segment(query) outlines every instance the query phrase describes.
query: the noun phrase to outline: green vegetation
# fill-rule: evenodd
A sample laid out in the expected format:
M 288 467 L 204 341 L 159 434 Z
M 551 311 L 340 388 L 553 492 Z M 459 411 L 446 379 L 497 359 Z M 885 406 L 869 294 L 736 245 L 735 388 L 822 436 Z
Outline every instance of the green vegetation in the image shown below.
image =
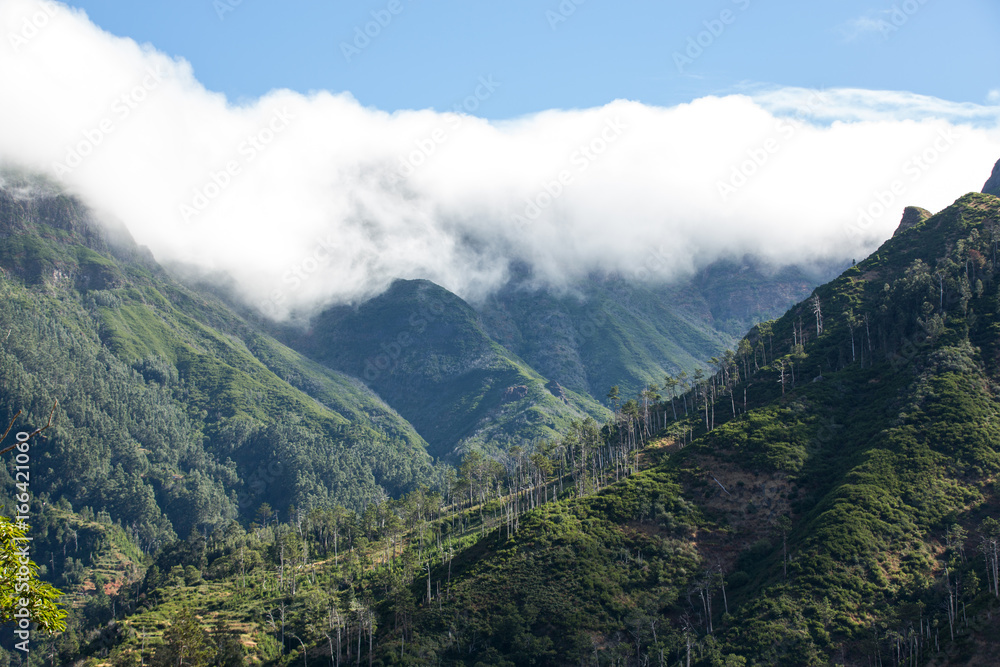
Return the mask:
M 0 625 L 11 625 L 16 629 L 29 630 L 30 626 L 21 624 L 29 621 L 36 624 L 45 632 L 64 631 L 66 613 L 57 605 L 62 592 L 39 578 L 38 566 L 32 560 L 23 558 L 21 551 L 26 545 L 27 525 L 15 523 L 0 515 Z M 30 634 L 26 634 L 18 640 L 30 639 Z
M 175 283 L 129 240 L 97 226 L 74 200 L 52 196 L 20 197 L 0 191 L 0 222 L 6 229 L 0 244 L 0 331 L 0 417 L 22 409 L 30 424 L 46 417 L 54 400 L 60 402 L 54 425 L 32 457 L 32 494 L 97 514 L 103 511 L 126 529 L 143 551 L 150 552 L 193 529 L 211 531 L 238 517 L 248 521 L 265 498 L 277 506 L 338 503 L 357 508 L 379 494 L 400 494 L 419 484 L 433 483 L 436 474 L 423 440 L 406 421 L 360 383 L 309 361 L 261 332 L 219 300 Z M 8 496 L 14 491 L 13 473 L 5 467 L 0 484 Z
M 617 385 L 633 396 L 652 382 L 659 383 L 665 373 L 691 372 L 707 359 L 722 352 L 757 322 L 777 316 L 811 291 L 820 280 L 808 278 L 793 268 L 773 272 L 748 260 L 743 262 L 720 261 L 693 277 L 668 286 L 644 282 L 650 267 L 637 266 L 636 281 L 614 276 L 586 280 L 564 295 L 515 281 L 477 307 L 489 334 L 549 379 L 579 393 L 602 399 L 608 386 Z M 648 258 L 663 263 L 656 255 Z
M 606 395 L 612 410 L 547 382 L 523 360 L 496 344 L 473 309 L 428 282 L 399 282 L 380 301 L 325 313 L 307 337 L 281 331 L 284 346 L 211 297 L 171 282 L 133 248 L 127 262 L 68 223 L 60 234 L 36 227 L 31 261 L 10 259 L 0 290 L 0 328 L 11 331 L 0 351 L 0 408 L 25 407 L 29 422 L 43 419 L 56 396 L 61 406 L 49 438 L 32 447 L 40 478 L 31 512 L 39 576 L 67 591 L 67 629 L 45 640 L 32 662 L 146 664 L 187 658 L 197 664 L 699 665 L 952 664 L 991 660 L 1000 631 L 1000 241 L 1000 198 L 970 194 L 935 216 L 919 221 L 777 319 L 761 323 L 703 367 L 654 378 L 644 361 Z M 431 466 L 418 432 L 441 454 L 467 447 L 456 468 Z M 401 418 L 360 384 L 320 364 L 358 376 L 400 409 Z M 110 268 L 77 247 L 114 259 Z M 639 334 L 628 326 L 612 346 Z
M 569 522 L 568 549 L 544 537 L 568 523 L 557 512 L 540 511 L 511 542 L 468 552 L 473 561 L 455 588 L 468 595 L 419 612 L 411 648 L 424 658 L 487 664 L 659 662 L 705 664 L 825 664 L 830 661 L 938 663 L 991 653 L 1000 602 L 994 576 L 996 517 L 1000 515 L 997 338 L 1000 286 L 993 273 L 1000 201 L 971 194 L 947 210 L 905 232 L 781 318 L 756 328 L 734 353 L 722 355 L 711 375 L 696 375 L 683 396 L 652 408 L 674 411 L 682 405 L 680 422 L 667 428 L 676 445 L 694 441 L 651 470 L 603 491 L 611 497 L 629 498 L 631 485 L 651 474 L 676 481 L 680 491 L 663 490 L 669 500 L 685 499 L 698 509 L 683 515 L 692 548 L 689 564 L 681 554 L 638 553 L 650 571 L 667 567 L 666 587 L 648 581 L 632 591 L 620 586 L 623 560 L 612 568 L 600 552 L 621 549 L 621 540 L 607 534 L 605 520 L 623 531 L 644 528 L 639 515 L 606 510 L 594 521 Z M 536 615 L 536 590 L 559 602 Z M 580 592 L 580 583 L 597 580 L 612 589 Z M 586 517 L 590 499 L 573 502 L 571 512 Z M 661 519 L 645 530 L 662 530 L 674 524 Z M 579 551 L 582 558 L 558 558 Z
M 457 455 L 473 449 L 505 449 L 523 442 L 555 437 L 566 430 L 572 420 L 590 416 L 602 419 L 608 412 L 591 398 L 571 391 L 561 393 L 540 375 L 488 336 L 472 308 L 458 297 L 428 281 L 396 281 L 387 292 L 355 308 L 346 306 L 329 309 L 315 318 L 307 335 L 291 329 L 283 333 L 289 344 L 322 363 L 365 381 L 425 437 L 432 455 L 456 461 Z

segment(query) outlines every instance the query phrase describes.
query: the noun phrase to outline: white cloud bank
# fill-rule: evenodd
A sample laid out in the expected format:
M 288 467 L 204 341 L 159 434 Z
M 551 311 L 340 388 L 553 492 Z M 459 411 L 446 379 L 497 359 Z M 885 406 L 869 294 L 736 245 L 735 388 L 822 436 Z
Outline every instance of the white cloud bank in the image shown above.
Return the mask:
M 199 84 L 187 63 L 99 30 L 83 13 L 40 0 L 4 0 L 0 5 L 0 159 L 52 175 L 97 208 L 120 219 L 162 261 L 182 261 L 233 276 L 248 299 L 270 314 L 362 299 L 382 291 L 394 277 L 427 278 L 472 299 L 501 284 L 512 259 L 529 263 L 542 281 L 560 285 L 597 270 L 635 275 L 644 268 L 667 280 L 720 257 L 753 253 L 779 264 L 820 259 L 859 259 L 892 233 L 906 204 L 940 210 L 962 194 L 980 188 L 1000 154 L 1000 108 L 960 104 L 898 92 L 782 89 L 702 99 L 668 109 L 619 100 L 600 108 L 545 112 L 504 123 L 429 111 L 388 113 L 361 107 L 349 94 L 274 92 L 246 106 L 236 106 Z M 514 82 L 494 82 L 485 74 L 478 95 L 500 95 Z

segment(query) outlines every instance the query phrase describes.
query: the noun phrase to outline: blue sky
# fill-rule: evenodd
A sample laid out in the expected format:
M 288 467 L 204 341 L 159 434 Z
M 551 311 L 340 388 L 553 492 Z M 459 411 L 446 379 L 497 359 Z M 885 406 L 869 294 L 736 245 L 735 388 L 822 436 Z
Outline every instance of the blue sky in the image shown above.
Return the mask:
M 958 102 L 984 103 L 1000 83 L 995 64 L 1000 61 L 1000 4 L 993 0 L 840 0 L 836 2 L 741 0 L 688 1 L 556 0 L 430 0 L 376 0 L 272 2 L 261 0 L 151 0 L 125 3 L 118 0 L 78 0 L 69 4 L 84 9 L 95 24 L 112 33 L 152 44 L 157 50 L 189 60 L 200 83 L 240 104 L 274 89 L 348 91 L 364 105 L 390 111 L 401 109 L 449 109 L 473 92 L 479 77 L 492 75 L 503 89 L 473 112 L 481 117 L 503 119 L 552 108 L 588 108 L 622 98 L 665 107 L 712 94 L 734 93 L 756 85 L 904 90 Z M 373 12 L 392 18 L 366 45 L 345 57 L 343 44 L 354 45 L 357 31 L 373 20 Z M 700 34 L 705 48 L 680 71 L 675 61 Z

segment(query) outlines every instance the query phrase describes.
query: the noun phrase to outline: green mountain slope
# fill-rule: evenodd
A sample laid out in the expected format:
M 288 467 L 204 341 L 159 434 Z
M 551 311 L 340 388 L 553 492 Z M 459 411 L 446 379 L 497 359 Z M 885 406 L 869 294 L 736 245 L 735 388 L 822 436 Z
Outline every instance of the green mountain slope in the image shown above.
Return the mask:
M 1000 513 L 1000 288 L 994 231 L 1000 223 L 1000 198 L 973 193 L 888 240 L 874 255 L 815 291 L 819 301 L 804 301 L 774 323 L 771 337 L 751 332 L 749 350 L 759 351 L 706 381 L 687 398 L 697 413 L 671 433 L 695 429 L 695 443 L 669 455 L 661 464 L 590 497 L 546 506 L 524 518 L 516 537 L 501 530 L 451 563 L 450 597 L 416 611 L 411 654 L 458 664 L 596 664 L 801 665 L 840 664 L 992 664 L 1000 631 L 1000 597 L 994 577 Z M 747 387 L 747 411 L 727 394 L 742 397 Z M 383 651 L 384 665 L 399 662 Z
M 473 444 L 503 447 L 564 433 L 569 420 L 588 414 L 602 421 L 607 413 L 600 407 L 610 386 L 619 385 L 626 394 L 634 394 L 651 383 L 662 384 L 665 373 L 692 370 L 736 343 L 732 333 L 741 332 L 810 292 L 815 282 L 794 268 L 770 273 L 748 260 L 743 263 L 718 263 L 688 282 L 671 285 L 648 286 L 614 277 L 594 278 L 565 293 L 530 288 L 516 279 L 481 303 L 470 304 L 429 281 L 396 281 L 387 292 L 357 307 L 333 307 L 314 318 L 306 335 L 287 327 L 280 335 L 290 346 L 335 369 L 362 379 L 412 423 L 438 456 L 466 450 Z
M 748 258 L 742 262 L 717 262 L 690 279 L 667 285 L 649 285 L 616 277 L 593 277 L 563 294 L 528 287 L 515 281 L 476 307 L 492 337 L 525 360 L 540 373 L 566 387 L 602 400 L 611 386 L 618 385 L 626 394 L 634 395 L 651 383 L 662 385 L 665 373 L 690 372 L 729 347 L 757 322 L 771 319 L 805 296 L 820 282 L 792 267 L 772 272 Z
M 430 444 L 430 452 L 436 456 L 452 455 L 475 445 L 490 448 L 556 436 L 565 430 L 571 420 L 589 415 L 603 418 L 605 411 L 597 402 L 551 383 L 487 335 L 477 313 L 459 297 L 428 281 L 396 281 L 385 293 L 357 307 L 329 308 L 314 319 L 305 335 L 291 329 L 285 332 L 291 345 L 332 368 L 360 378 L 406 418 Z
M 37 458 L 33 492 L 110 512 L 113 519 L 133 528 L 146 549 L 195 527 L 209 530 L 238 516 L 248 520 L 264 501 L 283 511 L 289 506 L 333 501 L 356 507 L 386 492 L 396 495 L 432 479 L 426 444 L 407 422 L 359 382 L 311 362 L 253 327 L 216 299 L 177 284 L 122 232 L 112 232 L 94 223 L 86 209 L 74 199 L 23 182 L 0 191 L 0 326 L 4 330 L 0 361 L 0 418 L 8 419 L 21 408 L 30 424 L 42 421 L 58 398 L 55 424 Z M 2 482 L 9 491 L 12 481 L 5 471 Z
M 107 616 L 107 599 L 74 589 L 89 612 L 79 630 L 105 623 L 117 633 L 107 648 L 120 663 L 159 651 L 181 609 L 194 610 L 218 637 L 239 632 L 247 652 L 263 664 L 652 665 L 992 664 L 1000 646 L 1000 383 L 1000 197 L 971 193 L 937 215 L 913 215 L 882 247 L 767 325 L 752 329 L 731 357 L 672 404 L 626 400 L 610 425 L 578 420 L 590 403 L 543 378 L 488 335 L 482 316 L 455 296 L 426 281 L 399 281 L 384 296 L 355 308 L 330 309 L 306 333 L 282 332 L 311 362 L 255 329 L 214 299 L 171 283 L 144 283 L 156 270 L 134 246 L 128 259 L 72 225 L 17 227 L 0 248 L 5 274 L 0 326 L 9 330 L 0 358 L 5 403 L 29 408 L 32 424 L 44 418 L 55 395 L 65 407 L 50 440 L 36 445 L 40 474 L 63 481 L 40 498 L 61 498 L 45 516 L 42 551 L 59 582 L 100 574 L 130 583 L 111 602 L 124 619 Z M 324 506 L 332 499 L 378 490 L 364 483 L 399 465 L 394 455 L 420 436 L 363 388 L 331 367 L 359 376 L 407 415 L 443 456 L 451 445 L 521 445 L 494 459 L 473 453 L 436 493 L 418 489 L 395 501 L 374 497 L 358 514 Z M 228 520 L 242 511 L 252 514 L 263 499 L 318 505 L 279 524 L 265 515 L 248 529 Z M 141 578 L 128 573 L 136 542 L 148 549 L 189 527 L 206 529 L 159 550 Z M 92 554 L 81 562 L 54 554 L 69 547 L 69 525 L 86 532 Z M 105 649 L 68 639 L 58 653 L 64 663 Z M 409 489 L 434 476 L 425 456 L 409 471 Z M 273 452 L 287 452 L 302 469 L 267 468 Z M 71 513 L 67 500 L 107 510 Z M 35 209 L 28 218 L 73 220 Z

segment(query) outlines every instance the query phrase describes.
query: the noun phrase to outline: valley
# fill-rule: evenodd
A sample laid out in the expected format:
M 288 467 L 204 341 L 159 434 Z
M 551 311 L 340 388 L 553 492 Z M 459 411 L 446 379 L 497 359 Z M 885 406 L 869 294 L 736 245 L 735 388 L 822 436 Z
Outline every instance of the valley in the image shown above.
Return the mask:
M 997 631 L 996 520 L 1000 513 L 996 319 L 1000 316 L 994 267 L 1000 198 L 972 193 L 935 215 L 912 216 L 880 249 L 820 286 L 795 269 L 773 272 L 747 262 L 716 265 L 682 285 L 655 287 L 603 275 L 562 294 L 513 283 L 484 302 L 470 303 L 427 280 L 398 280 L 383 294 L 362 304 L 324 309 L 303 326 L 255 319 L 225 296 L 175 279 L 121 231 L 108 231 L 73 197 L 0 191 L 3 351 L 0 360 L 4 411 L 36 424 L 58 399 L 52 430 L 34 446 L 32 552 L 42 578 L 66 591 L 67 630 L 39 640 L 39 652 L 58 664 L 131 665 L 161 661 L 192 644 L 217 664 L 632 664 L 856 664 L 893 658 L 919 664 L 958 664 L 987 657 Z

